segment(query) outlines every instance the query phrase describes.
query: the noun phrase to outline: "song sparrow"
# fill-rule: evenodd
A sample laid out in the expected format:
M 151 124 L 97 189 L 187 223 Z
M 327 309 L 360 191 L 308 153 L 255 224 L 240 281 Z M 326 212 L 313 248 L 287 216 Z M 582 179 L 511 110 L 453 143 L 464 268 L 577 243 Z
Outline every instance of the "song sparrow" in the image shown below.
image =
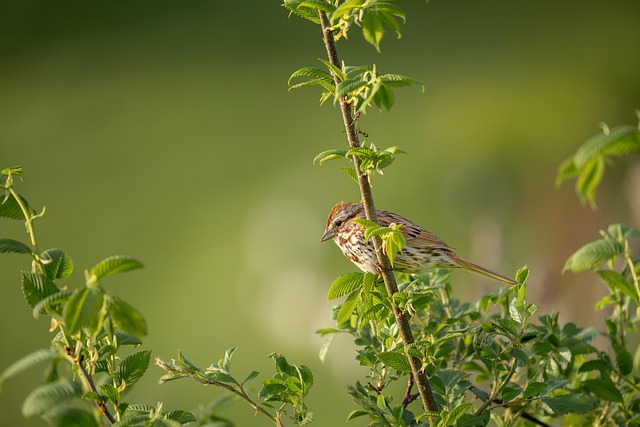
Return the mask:
M 392 223 L 402 224 L 400 229 L 406 240 L 406 244 L 395 260 L 393 269 L 408 273 L 419 273 L 432 268 L 461 268 L 510 284 L 517 284 L 514 280 L 495 272 L 463 259 L 457 255 L 452 247 L 436 236 L 408 219 L 389 211 L 377 210 L 378 225 L 388 226 Z M 358 218 L 365 218 L 365 212 L 362 204 L 340 202 L 334 206 L 329 213 L 325 230 L 321 238 L 321 242 L 333 239 L 345 256 L 364 272 L 378 274 L 377 260 L 372 241 L 366 241 L 364 235 L 365 228 L 350 220 Z

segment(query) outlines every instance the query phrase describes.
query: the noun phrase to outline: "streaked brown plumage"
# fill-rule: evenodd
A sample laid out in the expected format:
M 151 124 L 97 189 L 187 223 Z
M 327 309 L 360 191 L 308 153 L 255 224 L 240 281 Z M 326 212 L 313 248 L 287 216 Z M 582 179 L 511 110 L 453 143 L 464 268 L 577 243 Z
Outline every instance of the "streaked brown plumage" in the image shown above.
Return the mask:
M 393 269 L 408 273 L 419 273 L 432 268 L 461 268 L 510 284 L 517 284 L 512 279 L 463 259 L 457 255 L 454 250 L 441 239 L 408 219 L 389 211 L 377 210 L 378 225 L 388 226 L 392 223 L 402 224 L 401 230 L 406 240 L 406 244 L 395 260 Z M 362 204 L 340 202 L 334 206 L 329 213 L 324 233 L 321 238 L 321 242 L 332 238 L 342 251 L 344 255 L 363 271 L 378 274 L 376 263 L 377 259 L 372 242 L 364 240 L 364 228 L 350 220 L 358 218 L 365 218 L 365 212 Z

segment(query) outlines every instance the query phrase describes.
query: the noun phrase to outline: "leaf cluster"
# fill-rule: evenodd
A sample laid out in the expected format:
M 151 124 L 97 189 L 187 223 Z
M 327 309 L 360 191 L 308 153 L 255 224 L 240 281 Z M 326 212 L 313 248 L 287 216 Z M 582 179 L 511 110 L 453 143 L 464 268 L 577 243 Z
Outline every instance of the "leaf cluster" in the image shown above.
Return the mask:
M 635 153 L 640 153 L 640 125 L 636 127 L 630 126 L 620 126 L 610 129 L 604 124 L 601 133 L 595 135 L 589 139 L 570 157 L 560 165 L 556 179 L 556 187 L 567 179 L 576 178 L 575 190 L 581 201 L 586 202 L 594 209 L 596 205 L 595 201 L 596 191 L 604 175 L 605 164 L 613 157 Z
M 256 398 L 251 397 L 244 387 L 260 374 L 256 371 L 249 371 L 242 380 L 237 379 L 231 372 L 231 359 L 236 350 L 235 346 L 227 350 L 223 358 L 204 369 L 189 360 L 183 353 L 179 351 L 177 360 L 166 361 L 161 358 L 156 358 L 156 364 L 167 372 L 160 380 L 161 383 L 182 378 L 190 378 L 204 385 L 212 385 L 227 390 L 250 405 L 254 410 L 270 419 L 274 424 L 281 425 L 281 418 L 286 415 L 298 425 L 306 425 L 312 421 L 313 415 L 308 409 L 303 400 L 313 385 L 313 375 L 310 369 L 303 365 L 291 365 L 283 355 L 274 353 L 269 356 L 275 361 L 276 373 L 270 378 L 264 380 Z M 276 401 L 282 405 L 275 406 Z
M 109 276 L 142 268 L 143 264 L 131 257 L 120 255 L 108 257 L 85 271 L 85 283 L 73 289 L 68 285 L 75 268 L 72 258 L 58 247 L 39 251 L 34 230 L 34 222 L 43 216 L 44 212 L 36 213 L 27 200 L 15 191 L 14 177 L 22 177 L 22 168 L 14 167 L 2 170 L 0 174 L 0 189 L 5 193 L 0 203 L 0 217 L 10 220 L 24 220 L 31 244 L 8 238 L 0 238 L 0 253 L 26 255 L 31 258 L 31 271 L 21 271 L 22 293 L 35 318 L 46 316 L 51 319 L 51 331 L 55 333 L 49 347 L 34 351 L 5 368 L 0 375 L 0 384 L 43 363 L 48 364 L 44 381 L 29 394 L 23 403 L 22 412 L 25 417 L 41 416 L 53 426 L 81 425 L 90 427 L 103 425 L 103 421 L 118 426 L 178 426 L 195 420 L 192 414 L 182 410 L 162 411 L 162 403 L 155 406 L 126 402 L 125 393 L 141 379 L 149 365 L 151 352 L 147 350 L 131 352 L 128 348 L 140 346 L 147 331 L 146 321 L 141 313 L 131 305 L 113 294 L 102 282 Z
M 353 109 L 356 114 L 366 113 L 368 106 L 375 105 L 378 109 L 390 111 L 395 101 L 394 88 L 415 85 L 421 86 L 424 92 L 424 85 L 411 77 L 392 73 L 378 74 L 375 64 L 371 67 L 365 65 L 355 66 L 348 66 L 343 63 L 341 68 L 325 60 L 319 59 L 327 67 L 327 71 L 317 67 L 303 67 L 292 73 L 288 80 L 289 90 L 305 87 L 319 86 L 323 89 L 320 99 L 321 104 L 333 97 L 335 103 L 344 99 Z M 292 81 L 301 77 L 306 79 L 292 85 Z M 336 86 L 336 80 L 339 82 Z
M 397 37 L 401 37 L 399 21 L 406 22 L 406 14 L 401 8 L 394 4 L 393 0 L 336 0 L 332 1 L 324 0 L 285 0 L 284 5 L 291 13 L 311 21 L 316 24 L 320 23 L 319 13 L 323 12 L 327 15 L 332 30 L 336 32 L 336 39 L 347 38 L 348 31 L 355 25 L 361 28 L 363 37 L 380 52 L 380 44 L 385 32 L 385 27 L 396 33 Z

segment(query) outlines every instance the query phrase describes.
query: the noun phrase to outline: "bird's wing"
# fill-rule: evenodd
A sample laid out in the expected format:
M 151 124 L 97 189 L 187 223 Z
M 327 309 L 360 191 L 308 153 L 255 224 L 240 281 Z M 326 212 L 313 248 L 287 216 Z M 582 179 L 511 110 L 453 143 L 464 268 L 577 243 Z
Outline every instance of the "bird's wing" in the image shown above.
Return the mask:
M 389 226 L 391 223 L 402 224 L 401 230 L 406 240 L 406 245 L 413 247 L 424 247 L 444 249 L 453 251 L 454 249 L 437 236 L 421 227 L 408 219 L 388 211 L 381 211 L 384 215 L 378 215 L 379 224 L 383 226 Z

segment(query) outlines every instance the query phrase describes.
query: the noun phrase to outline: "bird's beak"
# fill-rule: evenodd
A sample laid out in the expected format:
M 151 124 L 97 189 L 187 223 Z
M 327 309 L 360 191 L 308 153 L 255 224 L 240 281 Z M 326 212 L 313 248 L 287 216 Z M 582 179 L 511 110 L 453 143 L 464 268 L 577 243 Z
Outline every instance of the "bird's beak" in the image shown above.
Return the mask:
M 336 234 L 332 231 L 328 229 L 325 229 L 324 233 L 322 234 L 320 242 L 323 242 L 328 240 L 334 237 L 335 235 Z

